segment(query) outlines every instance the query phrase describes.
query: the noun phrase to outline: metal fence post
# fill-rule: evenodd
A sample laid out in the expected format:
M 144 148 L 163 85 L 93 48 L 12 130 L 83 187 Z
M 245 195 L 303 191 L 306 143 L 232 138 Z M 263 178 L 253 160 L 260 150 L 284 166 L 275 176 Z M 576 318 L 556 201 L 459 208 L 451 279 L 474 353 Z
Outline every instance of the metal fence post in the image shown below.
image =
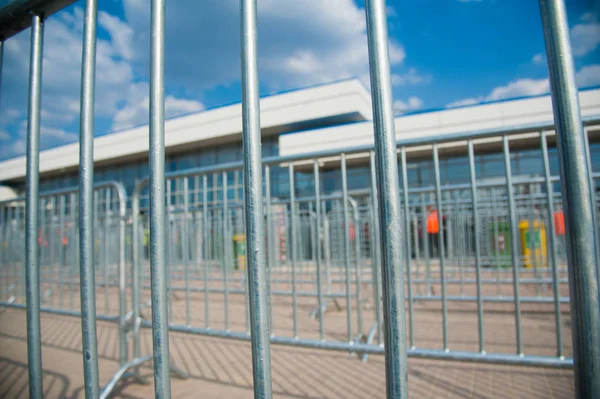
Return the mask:
M 404 275 L 400 263 L 402 259 L 401 228 L 401 215 L 400 211 L 398 169 L 390 73 L 387 24 L 385 4 L 384 0 L 366 0 L 366 9 L 374 130 L 377 177 L 379 197 L 380 226 L 384 320 L 385 332 L 386 390 L 388 398 L 408 398 L 408 368 L 406 348 L 404 293 Z
M 150 175 L 150 249 L 151 283 L 152 325 L 153 344 L 155 397 L 167 399 L 171 397 L 169 342 L 168 331 L 166 241 L 166 226 L 167 220 L 165 212 L 166 207 L 165 194 L 165 154 L 164 131 L 164 48 L 165 14 L 166 9 L 165 0 L 151 0 L 151 48 L 150 71 L 150 119 L 149 130 L 150 134 L 149 153 Z
M 546 46 L 551 92 L 556 129 L 560 171 L 562 182 L 561 186 L 566 216 L 566 227 L 569 282 L 570 286 L 573 348 L 576 396 L 580 398 L 600 397 L 600 303 L 598 291 L 598 261 L 595 250 L 596 240 L 595 224 L 592 208 L 592 193 L 588 177 L 588 162 L 585 150 L 585 137 L 581 120 L 578 96 L 565 5 L 562 0 L 540 0 L 540 6 Z
M 80 141 L 79 182 L 80 276 L 82 342 L 84 373 L 84 382 L 85 394 L 87 398 L 95 398 L 99 396 L 98 356 L 96 328 L 96 317 L 94 251 L 94 228 L 93 224 L 94 206 L 94 178 L 93 174 L 94 168 L 93 152 L 94 134 L 94 102 L 97 4 L 96 0 L 86 0 L 86 4 L 84 20 L 84 39 L 82 57 Z
M 266 264 L 264 240 L 264 215 L 263 208 L 261 140 L 257 48 L 257 0 L 241 0 L 241 35 L 242 51 L 241 55 L 243 140 L 244 174 L 244 203 L 248 266 L 247 268 L 248 280 L 253 369 L 254 392 L 255 398 L 272 398 L 270 350 L 267 305 Z
M 29 394 L 32 399 L 42 398 L 43 393 L 42 378 L 41 338 L 40 321 L 40 300 L 39 269 L 40 265 L 38 241 L 39 219 L 39 154 L 41 99 L 42 57 L 43 43 L 43 25 L 42 18 L 38 15 L 33 15 L 31 23 L 31 38 L 29 84 L 29 93 L 27 139 L 26 203 L 26 251 L 25 255 L 26 281 L 27 334 L 29 381 Z

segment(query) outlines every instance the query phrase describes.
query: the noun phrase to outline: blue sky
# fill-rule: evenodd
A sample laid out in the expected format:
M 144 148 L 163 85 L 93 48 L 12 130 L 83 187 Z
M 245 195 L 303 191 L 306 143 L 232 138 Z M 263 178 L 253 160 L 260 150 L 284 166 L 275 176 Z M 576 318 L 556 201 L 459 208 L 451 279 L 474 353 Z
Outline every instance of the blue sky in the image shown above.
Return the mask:
M 548 92 L 543 36 L 537 0 L 387 0 L 395 112 L 400 113 L 544 94 Z M 368 86 L 368 67 L 364 2 L 351 0 L 259 0 L 259 64 L 262 95 L 358 76 Z M 237 0 L 178 0 L 167 2 L 166 63 L 167 116 L 176 116 L 240 101 L 239 13 Z M 148 96 L 149 0 L 108 0 L 100 2 L 97 61 L 96 136 L 146 123 L 148 118 Z M 83 2 L 78 2 L 48 19 L 45 25 L 42 106 L 42 148 L 48 148 L 77 141 L 78 126 Z M 0 96 L 0 160 L 22 155 L 25 148 L 29 30 L 8 40 L 5 45 Z M 579 86 L 583 87 L 600 86 L 600 0 L 566 0 Z

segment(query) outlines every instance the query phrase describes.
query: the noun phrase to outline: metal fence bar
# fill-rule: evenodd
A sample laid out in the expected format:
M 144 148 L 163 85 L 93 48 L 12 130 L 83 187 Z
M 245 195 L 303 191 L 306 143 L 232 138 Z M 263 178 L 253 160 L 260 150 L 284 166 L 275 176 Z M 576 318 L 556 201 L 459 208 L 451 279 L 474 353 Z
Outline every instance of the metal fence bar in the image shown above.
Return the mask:
M 480 239 L 480 221 L 478 200 L 476 176 L 475 160 L 473 143 L 470 139 L 468 142 L 468 150 L 471 190 L 471 197 L 473 205 L 474 233 L 475 266 L 476 268 L 476 290 L 477 304 L 478 326 L 479 352 L 485 354 L 484 345 L 483 306 L 481 280 L 481 262 Z
M 244 196 L 245 226 L 247 249 L 247 267 L 250 316 L 250 325 L 252 348 L 254 392 L 255 398 L 272 398 L 271 369 L 266 287 L 266 262 L 264 242 L 264 222 L 262 180 L 260 112 L 257 51 L 257 0 L 241 0 L 242 86 L 243 141 L 244 159 Z
M 298 337 L 297 303 L 297 283 L 296 279 L 297 271 L 297 263 L 296 261 L 298 257 L 297 252 L 297 232 L 296 217 L 297 213 L 296 208 L 295 192 L 294 165 L 290 163 L 288 167 L 289 179 L 290 211 L 289 209 L 290 221 L 290 240 L 291 254 L 290 258 L 292 293 L 292 301 L 293 333 L 293 337 Z
M 104 227 L 103 237 L 104 243 L 103 265 L 104 269 L 104 279 L 105 309 L 105 313 L 108 313 L 110 304 L 109 305 L 110 279 L 110 242 L 111 236 L 109 232 L 110 227 L 111 205 L 111 201 L 110 190 L 105 190 L 105 196 L 104 200 L 105 204 Z M 96 222 L 98 219 L 98 211 L 100 208 L 98 202 L 95 206 Z M 95 200 L 99 200 L 99 196 L 95 196 Z M 94 225 L 94 227 L 99 228 L 99 225 Z
M 341 155 L 341 169 L 342 189 L 343 235 L 343 258 L 345 270 L 345 279 L 347 324 L 348 342 L 350 343 L 354 342 L 352 323 L 351 287 L 350 266 L 350 241 L 349 232 L 350 224 L 348 204 L 349 201 L 347 185 L 347 177 L 346 156 L 343 152 Z
M 409 342 L 410 348 L 415 348 L 414 308 L 413 302 L 411 257 L 410 234 L 410 210 L 408 186 L 408 178 L 406 152 L 406 148 L 402 146 L 401 151 L 402 186 L 403 197 L 404 223 L 404 230 L 403 234 L 405 251 L 404 258 L 406 264 L 406 268 L 408 291 L 409 326 Z
M 373 240 L 372 255 L 373 265 L 372 271 L 373 277 L 373 287 L 374 305 L 377 328 L 377 343 L 381 345 L 383 338 L 383 327 L 381 311 L 381 296 L 380 265 L 380 253 L 381 247 L 377 245 L 380 241 L 379 236 L 379 219 L 377 195 L 377 189 L 375 159 L 375 154 L 372 150 L 369 154 L 369 158 L 371 185 L 370 190 L 372 201 L 372 226 L 370 230 L 372 232 Z
M 599 219 L 598 214 L 599 210 L 596 204 L 595 194 L 596 185 L 595 185 L 592 161 L 590 151 L 590 143 L 588 131 L 587 129 L 584 129 L 584 145 L 587 161 L 588 176 L 590 188 L 591 198 L 592 219 L 596 224 Z M 595 240 L 596 252 L 596 259 L 597 277 L 600 285 L 600 229 L 596 229 L 595 234 L 596 242 Z
M 433 143 L 433 155 L 435 184 L 435 193 L 437 213 L 438 230 L 437 235 L 438 246 L 437 250 L 439 258 L 441 287 L 442 303 L 442 322 L 443 344 L 444 350 L 448 350 L 448 317 L 446 291 L 447 290 L 446 281 L 445 258 L 446 258 L 444 242 L 443 214 L 442 195 L 440 177 L 440 167 L 439 162 L 438 143 Z
M 406 344 L 404 297 L 404 279 L 403 270 L 400 266 L 402 259 L 401 246 L 397 244 L 402 232 L 400 206 L 398 190 L 399 186 L 395 133 L 389 59 L 388 36 L 385 2 L 381 0 L 366 0 L 366 12 L 370 69 L 376 162 L 379 202 L 382 269 L 383 304 L 385 329 L 386 391 L 388 398 L 408 398 L 408 368 Z
M 183 218 L 181 238 L 182 246 L 182 257 L 184 270 L 185 286 L 185 292 L 186 302 L 185 306 L 186 324 L 191 325 L 191 306 L 190 301 L 191 301 L 189 261 L 189 239 L 190 235 L 189 222 L 189 183 L 187 178 L 182 179 L 183 191 Z
M 81 105 L 80 132 L 79 187 L 80 281 L 82 344 L 84 371 L 84 380 L 85 394 L 87 398 L 95 398 L 99 396 L 98 354 L 96 327 L 96 312 L 94 256 L 94 227 L 93 223 L 94 211 L 94 162 L 93 155 L 94 133 L 94 105 L 96 50 L 97 0 L 86 0 L 84 20 L 84 35 L 81 86 Z M 108 217 L 108 210 L 109 204 L 107 203 L 105 217 Z M 109 264 L 104 264 L 107 269 Z
M 225 329 L 229 330 L 230 323 L 229 314 L 229 267 L 230 267 L 228 246 L 229 238 L 229 207 L 227 194 L 228 188 L 227 175 L 227 171 L 223 171 L 221 175 L 222 179 L 223 206 L 222 219 L 222 223 L 223 239 L 221 243 L 223 256 L 222 261 L 222 273 L 224 292 L 224 305 L 225 309 L 224 313 L 225 321 Z
M 119 255 L 118 259 L 119 293 L 119 348 L 120 366 L 124 366 L 128 359 L 128 352 L 126 330 L 127 305 L 126 288 L 127 279 L 125 246 L 127 207 L 127 196 L 122 186 L 119 186 L 117 192 L 119 202 L 119 206 L 118 210 L 119 214 Z
M 25 264 L 26 270 L 27 341 L 28 353 L 29 389 L 29 397 L 36 399 L 41 399 L 43 394 L 40 313 L 40 296 L 39 273 L 40 265 L 38 241 L 40 199 L 39 194 L 39 149 L 40 131 L 42 68 L 43 34 L 43 24 L 42 17 L 34 14 L 31 18 L 31 40 L 30 57 L 27 141 L 26 202 L 26 224 L 25 228 L 26 242 Z
M 208 211 L 208 190 L 207 177 L 205 174 L 202 179 L 202 228 L 203 268 L 204 286 L 205 316 L 205 327 L 208 328 L 210 324 L 210 315 L 209 292 L 208 283 L 209 285 L 209 266 L 207 253 L 209 248 L 208 243 L 209 232 L 208 227 L 209 220 Z
M 166 237 L 165 224 L 168 223 L 165 213 L 165 154 L 164 131 L 164 62 L 165 8 L 165 0 L 152 0 L 151 9 L 150 94 L 150 123 L 149 128 L 150 134 L 149 153 L 150 175 L 150 251 L 152 322 L 155 397 L 167 399 L 171 397 L 169 342 L 168 332 L 167 285 L 167 268 L 165 256 L 166 248 Z
M 267 255 L 268 277 L 268 285 L 267 287 L 269 295 L 269 334 L 273 334 L 273 317 L 274 312 L 273 307 L 274 306 L 273 299 L 273 278 L 272 274 L 275 263 L 274 255 L 273 218 L 271 204 L 271 179 L 270 168 L 267 164 L 265 167 L 264 181 L 265 179 L 266 205 L 267 237 L 267 245 L 268 251 Z
M 540 0 L 540 5 L 545 39 L 554 116 L 556 126 L 559 163 L 562 180 L 561 186 L 566 214 L 567 255 L 569 262 L 569 276 L 571 303 L 571 315 L 573 323 L 573 353 L 575 368 L 575 382 L 576 394 L 579 398 L 600 397 L 600 315 L 600 301 L 598 289 L 599 274 L 598 269 L 600 263 L 596 256 L 596 234 L 592 208 L 595 203 L 587 175 L 592 172 L 587 169 L 588 163 L 584 143 L 585 137 L 580 117 L 580 112 L 565 4 L 562 0 Z
M 509 143 L 508 136 L 503 135 L 503 145 L 504 159 L 506 178 L 506 185 L 508 200 L 508 208 L 510 236 L 510 246 L 512 265 L 515 317 L 516 337 L 517 355 L 523 355 L 521 321 L 520 298 L 519 275 L 519 269 L 518 238 L 519 230 L 517 218 L 514 192 Z
M 319 336 L 322 341 L 324 338 L 324 317 L 323 302 L 322 281 L 321 258 L 321 237 L 322 233 L 321 218 L 321 206 L 320 187 L 319 164 L 316 159 L 313 164 L 314 182 L 315 207 L 316 221 L 316 238 L 315 236 L 316 244 L 316 275 L 318 299 L 317 308 L 317 316 L 319 319 Z
M 143 237 L 144 233 L 140 227 L 142 223 L 139 200 L 138 196 L 141 183 L 137 182 L 132 203 L 132 228 L 133 232 L 132 249 L 132 296 L 133 330 L 133 358 L 136 359 L 140 358 L 141 354 L 140 329 L 140 298 L 140 290 L 142 283 L 141 269 L 142 270 L 140 249 L 141 245 L 144 241 Z
M 562 341 L 562 325 L 560 305 L 560 287 L 555 234 L 554 209 L 553 186 L 551 180 L 551 174 L 548 155 L 546 132 L 542 131 L 540 134 L 540 139 L 543 157 L 543 163 L 546 180 L 546 193 L 547 209 L 549 224 L 549 252 L 551 264 L 554 299 L 556 334 L 557 357 L 563 358 Z

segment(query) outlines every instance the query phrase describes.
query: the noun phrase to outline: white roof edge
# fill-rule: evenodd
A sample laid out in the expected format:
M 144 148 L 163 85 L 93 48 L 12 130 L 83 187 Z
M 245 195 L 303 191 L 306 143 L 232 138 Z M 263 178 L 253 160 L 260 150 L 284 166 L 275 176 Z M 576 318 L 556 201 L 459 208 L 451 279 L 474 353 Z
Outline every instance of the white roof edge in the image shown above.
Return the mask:
M 261 128 L 266 129 L 289 125 L 299 122 L 315 120 L 349 114 L 357 114 L 365 120 L 371 119 L 371 106 L 369 93 L 357 78 L 285 92 L 261 98 Z M 241 135 L 241 104 L 237 103 L 167 120 L 165 124 L 165 143 L 167 148 L 188 143 L 196 143 L 208 140 Z M 148 125 L 144 125 L 94 138 L 94 161 L 96 162 L 147 153 L 148 149 Z M 78 165 L 79 142 L 40 151 L 40 173 L 60 170 Z M 22 156 L 0 162 L 0 182 L 23 177 L 25 173 L 26 156 Z
M 395 120 L 396 138 L 401 139 L 474 131 L 508 128 L 549 122 L 553 121 L 552 105 L 550 95 L 538 97 L 504 101 L 457 108 L 397 116 Z M 313 152 L 326 151 L 373 144 L 373 125 L 371 121 L 350 124 L 330 127 L 280 136 L 279 149 L 281 156 L 290 156 Z M 582 117 L 590 117 L 600 115 L 600 89 L 579 91 L 580 107 Z

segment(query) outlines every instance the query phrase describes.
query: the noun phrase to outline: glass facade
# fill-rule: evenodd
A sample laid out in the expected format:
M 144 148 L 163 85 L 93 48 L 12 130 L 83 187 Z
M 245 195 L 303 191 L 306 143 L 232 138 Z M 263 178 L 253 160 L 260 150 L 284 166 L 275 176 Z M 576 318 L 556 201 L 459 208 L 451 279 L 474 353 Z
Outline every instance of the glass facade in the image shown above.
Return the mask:
M 188 152 L 167 155 L 166 166 L 168 172 L 179 171 L 197 167 L 205 167 L 243 160 L 241 142 L 218 145 Z M 116 164 L 106 167 L 96 167 L 95 174 L 95 181 L 118 181 L 124 184 L 129 196 L 133 193 L 136 182 L 148 176 L 147 159 L 133 162 Z M 515 150 L 511 152 L 511 164 L 513 176 L 543 176 L 543 166 L 540 148 Z M 440 158 L 440 178 L 443 185 L 469 183 L 469 169 L 467 155 Z M 476 170 L 478 181 L 504 177 L 504 155 L 500 152 L 476 154 Z M 409 161 L 407 174 L 409 187 L 434 186 L 433 159 L 422 159 L 417 161 Z M 321 192 L 325 194 L 342 191 L 342 182 L 340 165 L 335 163 L 321 169 Z M 370 185 L 370 173 L 368 164 L 364 163 L 357 166 L 349 165 L 347 169 L 347 182 L 349 190 L 369 189 Z M 271 171 L 272 197 L 289 198 L 289 172 L 287 167 L 272 166 Z M 299 167 L 295 173 L 295 183 L 296 197 L 313 196 L 314 186 L 312 167 Z M 77 172 L 44 179 L 40 183 L 41 192 L 78 186 Z M 232 200 L 241 198 L 242 171 L 227 172 L 228 198 Z M 213 190 L 208 195 L 211 202 L 222 201 L 222 173 L 216 173 L 207 177 L 208 188 Z M 279 156 L 278 137 L 263 138 L 263 157 Z M 590 150 L 594 172 L 600 172 L 600 143 L 591 143 Z M 549 154 L 552 175 L 559 175 L 556 147 L 549 147 Z M 201 187 L 201 178 L 190 180 L 189 190 L 193 192 Z M 169 187 L 173 191 L 179 191 L 179 187 Z

